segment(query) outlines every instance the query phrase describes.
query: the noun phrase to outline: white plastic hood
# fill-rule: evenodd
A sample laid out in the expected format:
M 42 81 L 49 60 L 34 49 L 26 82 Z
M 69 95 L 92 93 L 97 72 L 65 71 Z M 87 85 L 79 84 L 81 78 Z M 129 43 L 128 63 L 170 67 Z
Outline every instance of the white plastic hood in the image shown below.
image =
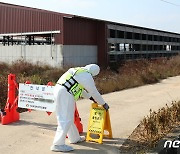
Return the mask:
M 94 64 L 88 64 L 90 65 L 86 65 L 84 68 L 88 70 L 90 74 L 91 72 L 92 76 L 94 76 L 98 75 L 100 71 L 100 67 L 98 65 Z

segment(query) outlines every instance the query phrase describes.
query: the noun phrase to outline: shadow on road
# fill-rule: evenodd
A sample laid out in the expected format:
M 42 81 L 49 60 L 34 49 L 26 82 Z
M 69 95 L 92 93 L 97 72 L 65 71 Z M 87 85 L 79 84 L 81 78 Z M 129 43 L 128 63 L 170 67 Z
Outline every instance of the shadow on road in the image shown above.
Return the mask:
M 116 138 L 110 139 L 104 138 L 102 144 L 100 144 L 93 142 L 86 142 L 80 143 L 74 146 L 75 149 L 77 149 L 73 152 L 70 153 L 78 153 L 87 154 L 96 153 L 94 154 L 98 153 L 109 154 L 107 153 L 112 154 L 117 154 L 117 153 L 119 154 L 119 148 L 121 144 L 126 140 L 124 139 Z M 82 148 L 80 149 L 76 148 L 76 146 L 80 146 Z M 86 134 L 85 132 L 84 134 Z
M 57 125 L 50 124 L 38 123 L 30 121 L 22 120 L 19 121 L 11 124 L 8 126 L 14 126 L 18 125 L 16 126 L 25 125 L 37 126 L 38 128 L 42 128 L 43 129 L 56 131 Z

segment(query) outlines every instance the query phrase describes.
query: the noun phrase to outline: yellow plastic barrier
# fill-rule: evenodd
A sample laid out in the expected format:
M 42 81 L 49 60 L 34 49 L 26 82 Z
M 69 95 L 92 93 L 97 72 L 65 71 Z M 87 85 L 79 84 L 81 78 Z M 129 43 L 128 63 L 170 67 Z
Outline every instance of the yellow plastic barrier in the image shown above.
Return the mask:
M 104 136 L 110 138 L 112 138 L 112 132 L 110 120 L 109 111 L 106 111 L 102 106 L 97 104 L 98 103 L 92 103 L 92 105 L 91 109 L 89 122 L 87 135 L 86 140 L 87 141 L 93 141 L 102 144 L 103 138 Z M 99 138 L 93 138 L 92 136 L 94 133 L 96 137 L 99 136 Z M 105 131 L 109 133 L 109 134 L 104 133 Z

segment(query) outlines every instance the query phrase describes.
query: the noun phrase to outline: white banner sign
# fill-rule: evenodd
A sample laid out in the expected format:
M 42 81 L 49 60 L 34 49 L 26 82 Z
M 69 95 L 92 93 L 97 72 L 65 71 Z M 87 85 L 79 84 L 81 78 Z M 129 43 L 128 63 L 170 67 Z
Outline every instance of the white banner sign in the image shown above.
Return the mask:
M 19 86 L 18 106 L 18 107 L 23 108 L 38 110 L 50 112 L 54 112 L 55 110 L 54 96 L 53 95 L 54 86 L 41 85 L 29 84 L 24 84 L 20 83 Z

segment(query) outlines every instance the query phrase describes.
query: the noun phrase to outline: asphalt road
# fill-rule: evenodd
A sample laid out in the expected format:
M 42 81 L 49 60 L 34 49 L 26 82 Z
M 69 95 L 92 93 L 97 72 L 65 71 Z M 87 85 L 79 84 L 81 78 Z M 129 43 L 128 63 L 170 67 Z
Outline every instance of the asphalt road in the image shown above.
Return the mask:
M 119 153 L 119 147 L 125 140 L 130 135 L 140 122 L 144 116 L 148 115 L 150 109 L 157 110 L 162 107 L 166 104 L 171 104 L 171 102 L 176 100 L 180 100 L 180 76 L 177 76 L 164 80 L 159 83 L 130 89 L 103 95 L 103 97 L 110 107 L 110 116 L 113 135 L 113 139 L 104 139 L 103 144 L 99 144 L 90 142 L 86 142 L 78 144 L 72 144 L 75 150 L 70 153 L 91 154 L 91 153 L 98 154 Z M 50 117 L 45 112 L 37 111 L 33 111 L 30 113 L 21 113 L 20 117 L 21 121 L 8 125 L 0 125 L 0 153 L 11 154 L 48 154 L 55 153 L 50 151 L 50 147 L 52 143 L 55 134 L 56 126 L 56 120 L 54 112 Z M 89 116 L 90 114 L 91 101 L 87 100 L 81 100 L 77 102 L 77 104 L 79 113 L 82 120 L 84 131 L 84 135 L 86 135 Z M 67 139 L 67 144 L 69 144 Z

